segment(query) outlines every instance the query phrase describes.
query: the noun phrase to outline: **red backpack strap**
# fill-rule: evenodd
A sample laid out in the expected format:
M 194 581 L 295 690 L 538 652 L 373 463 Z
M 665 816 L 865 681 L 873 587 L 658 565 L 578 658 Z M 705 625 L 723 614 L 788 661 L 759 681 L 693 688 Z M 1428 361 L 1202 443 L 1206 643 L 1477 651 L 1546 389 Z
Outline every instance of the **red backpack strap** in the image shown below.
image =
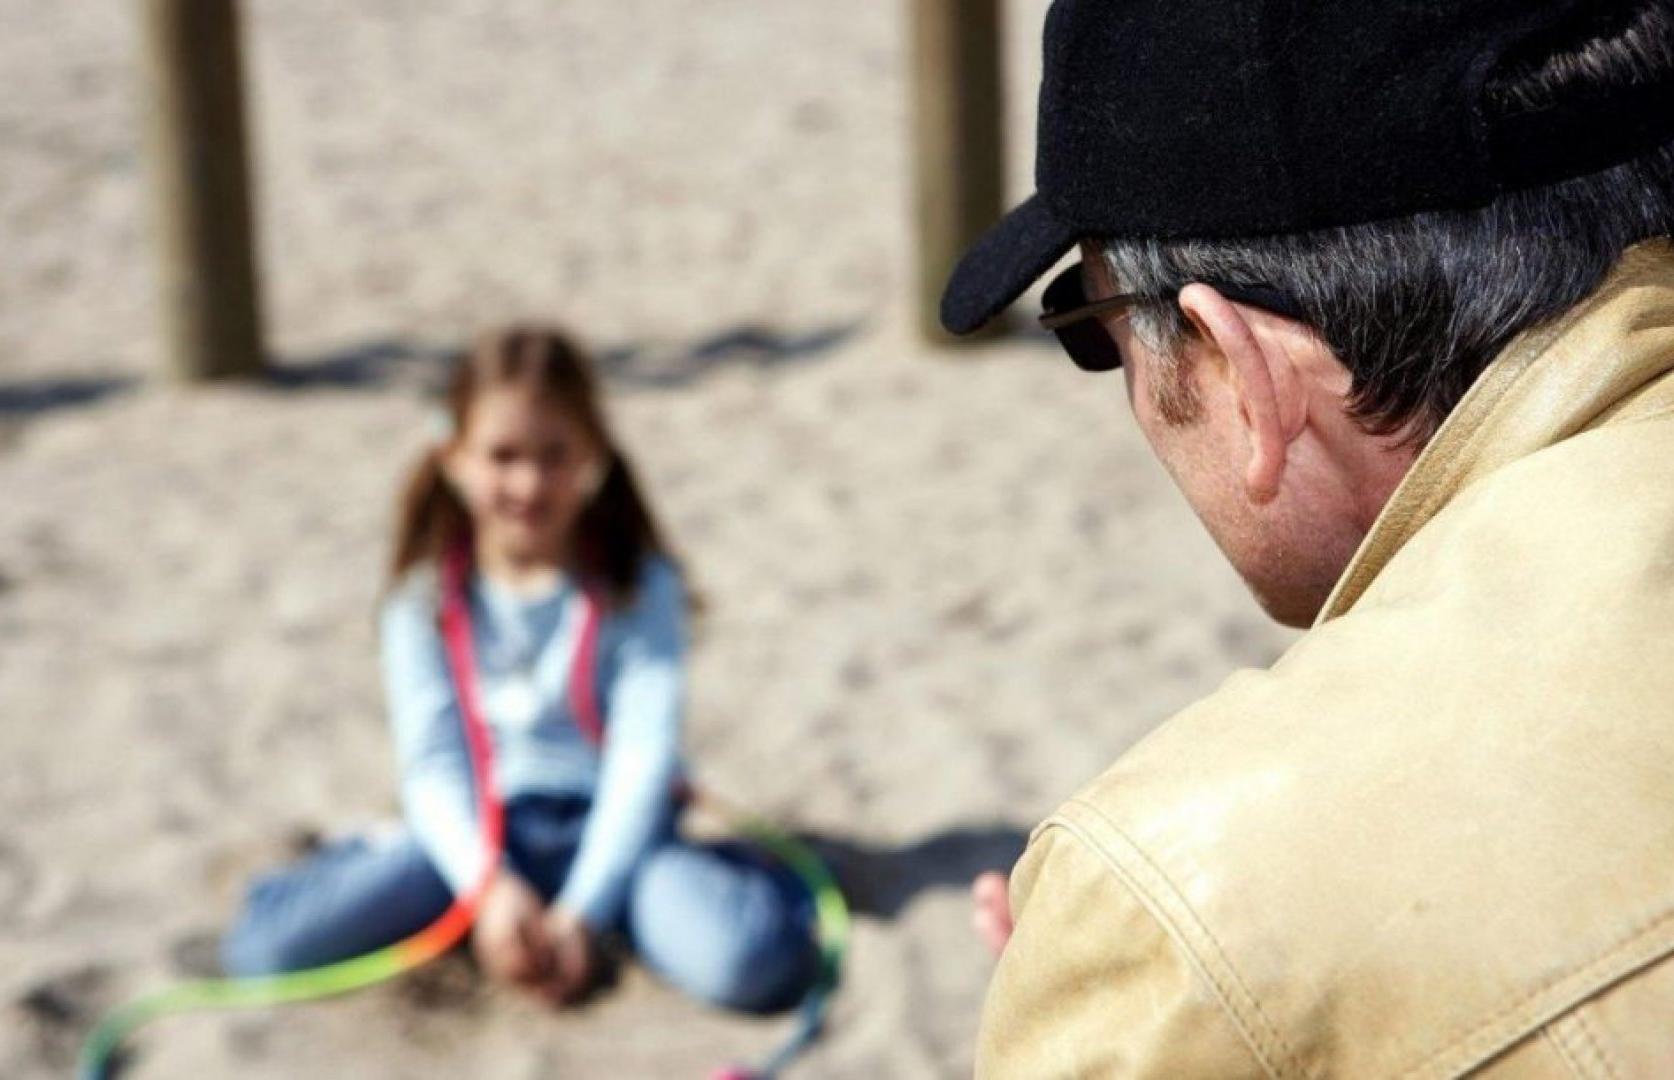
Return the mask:
M 581 623 L 569 678 L 569 704 L 573 718 L 585 737 L 596 747 L 601 747 L 604 739 L 604 725 L 598 702 L 597 688 L 598 676 L 597 654 L 601 617 L 601 605 L 593 592 L 583 589 L 578 600 L 581 606 Z
M 440 626 L 450 676 L 453 681 L 478 796 L 478 808 L 485 845 L 490 853 L 477 889 L 485 888 L 497 865 L 503 838 L 503 811 L 494 782 L 491 739 L 480 700 L 473 640 L 473 628 L 467 591 L 472 557 L 467 543 L 456 543 L 444 552 L 441 562 Z
M 602 604 L 594 592 L 583 590 L 579 600 L 582 606 L 582 622 L 571 668 L 568 688 L 571 713 L 584 736 L 597 748 L 602 748 L 605 734 L 603 716 L 599 708 L 597 694 L 598 675 L 597 648 L 600 629 Z M 672 795 L 677 804 L 683 806 L 695 799 L 695 791 L 683 776 L 673 783 Z

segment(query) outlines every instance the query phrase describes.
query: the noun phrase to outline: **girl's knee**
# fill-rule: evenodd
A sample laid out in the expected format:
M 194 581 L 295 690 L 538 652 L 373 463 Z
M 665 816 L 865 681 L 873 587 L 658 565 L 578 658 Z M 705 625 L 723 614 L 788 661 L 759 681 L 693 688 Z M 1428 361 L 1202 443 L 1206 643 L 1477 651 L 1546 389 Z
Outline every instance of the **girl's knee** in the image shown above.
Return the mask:
M 246 928 L 236 928 L 221 938 L 219 953 L 220 964 L 223 972 L 232 977 L 258 977 L 282 974 L 307 965 L 295 943 L 275 936 L 252 932 Z
M 712 1005 L 737 1011 L 763 1014 L 778 1012 L 794 1006 L 814 984 L 818 968 L 818 957 L 811 940 L 782 940 L 763 944 L 753 949 L 740 949 L 707 974 L 705 991 L 697 996 Z
M 701 850 L 673 848 L 650 858 L 636 877 L 630 908 L 630 934 L 641 957 L 652 969 L 687 994 L 713 1006 L 754 1013 L 774 1012 L 794 1005 L 815 982 L 820 966 L 806 907 L 761 868 L 734 864 Z
M 641 953 L 645 962 L 684 993 L 713 1007 L 749 1013 L 772 1013 L 794 1006 L 815 982 L 819 961 L 812 942 L 786 938 L 775 941 L 734 940 L 688 941 L 678 950 L 665 949 L 654 953 Z

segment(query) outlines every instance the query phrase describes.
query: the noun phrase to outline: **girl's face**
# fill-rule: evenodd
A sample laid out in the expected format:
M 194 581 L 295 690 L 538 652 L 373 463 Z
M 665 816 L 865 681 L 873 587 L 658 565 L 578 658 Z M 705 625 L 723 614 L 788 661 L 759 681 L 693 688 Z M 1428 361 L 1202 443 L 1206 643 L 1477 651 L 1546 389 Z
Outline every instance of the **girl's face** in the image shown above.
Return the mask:
M 464 430 L 446 456 L 446 471 L 471 516 L 479 549 L 517 565 L 552 564 L 567 557 L 570 528 L 596 489 L 603 471 L 604 455 L 583 426 L 564 409 L 545 398 L 516 387 L 493 387 L 477 392 L 466 416 Z

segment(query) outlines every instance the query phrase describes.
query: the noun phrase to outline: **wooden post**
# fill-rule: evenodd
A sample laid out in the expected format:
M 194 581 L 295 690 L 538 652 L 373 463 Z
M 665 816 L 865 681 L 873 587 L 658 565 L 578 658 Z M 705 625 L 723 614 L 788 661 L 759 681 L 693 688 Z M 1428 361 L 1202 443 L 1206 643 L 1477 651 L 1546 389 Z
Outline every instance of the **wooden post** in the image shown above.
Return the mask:
M 255 274 L 236 0 L 144 0 L 144 39 L 148 96 L 147 134 L 153 186 L 166 348 L 172 374 L 186 380 L 255 375 L 262 371 L 260 314 Z
M 918 320 L 922 334 L 934 343 L 952 340 L 941 330 L 937 314 L 941 293 L 958 256 L 1001 216 L 1004 209 L 1004 176 L 1000 42 L 1000 0 L 909 0 L 912 10 L 918 277 Z

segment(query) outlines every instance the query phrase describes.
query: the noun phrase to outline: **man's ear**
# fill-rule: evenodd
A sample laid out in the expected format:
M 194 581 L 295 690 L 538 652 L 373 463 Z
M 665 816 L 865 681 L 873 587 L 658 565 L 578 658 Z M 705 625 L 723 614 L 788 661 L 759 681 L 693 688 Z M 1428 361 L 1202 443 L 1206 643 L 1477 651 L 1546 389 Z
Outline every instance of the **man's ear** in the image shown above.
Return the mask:
M 1305 390 L 1290 357 L 1277 336 L 1259 332 L 1255 320 L 1271 317 L 1230 302 L 1212 287 L 1201 283 L 1187 286 L 1179 295 L 1180 306 L 1203 340 L 1222 355 L 1248 439 L 1249 450 L 1244 479 L 1246 489 L 1253 501 L 1266 504 L 1278 494 L 1286 465 L 1289 444 L 1305 429 L 1307 404 Z

